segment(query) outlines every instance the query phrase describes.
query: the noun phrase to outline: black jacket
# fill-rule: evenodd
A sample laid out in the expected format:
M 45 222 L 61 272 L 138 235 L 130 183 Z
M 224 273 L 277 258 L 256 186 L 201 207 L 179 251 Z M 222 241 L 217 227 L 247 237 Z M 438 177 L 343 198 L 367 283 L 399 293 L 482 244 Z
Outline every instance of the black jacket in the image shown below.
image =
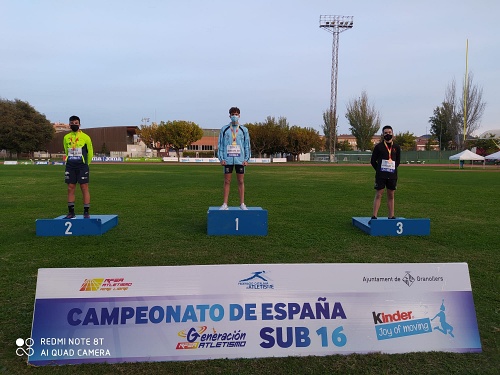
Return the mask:
M 401 154 L 401 150 L 399 145 L 393 143 L 391 148 L 388 143 L 386 148 L 385 140 L 375 145 L 371 158 L 371 166 L 375 169 L 376 173 L 376 178 L 391 179 L 397 179 L 397 169 L 400 163 Z M 395 162 L 396 168 L 394 173 L 386 172 L 380 170 L 383 159 L 389 160 L 389 150 L 391 150 L 391 159 Z

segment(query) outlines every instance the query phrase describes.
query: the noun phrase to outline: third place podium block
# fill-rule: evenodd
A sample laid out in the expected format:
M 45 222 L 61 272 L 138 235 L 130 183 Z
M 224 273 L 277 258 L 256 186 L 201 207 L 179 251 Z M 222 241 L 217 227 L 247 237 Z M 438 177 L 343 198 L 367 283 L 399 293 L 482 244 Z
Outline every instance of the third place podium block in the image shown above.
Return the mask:
M 68 236 L 101 235 L 118 224 L 118 215 L 91 215 L 91 217 L 86 219 L 82 215 L 78 215 L 73 219 L 65 219 L 65 215 L 62 215 L 53 219 L 36 219 L 36 236 Z
M 229 207 L 228 210 L 219 210 L 219 207 L 209 207 L 207 222 L 207 235 L 229 235 L 266 236 L 268 232 L 268 212 L 260 207 L 250 207 L 246 210 L 242 210 L 238 207 Z
M 372 236 L 408 236 L 412 235 L 417 236 L 426 236 L 430 235 L 430 219 L 426 218 L 414 219 L 409 219 L 398 217 L 395 219 L 379 218 L 370 221 L 370 217 L 352 217 L 352 223 L 353 225 Z

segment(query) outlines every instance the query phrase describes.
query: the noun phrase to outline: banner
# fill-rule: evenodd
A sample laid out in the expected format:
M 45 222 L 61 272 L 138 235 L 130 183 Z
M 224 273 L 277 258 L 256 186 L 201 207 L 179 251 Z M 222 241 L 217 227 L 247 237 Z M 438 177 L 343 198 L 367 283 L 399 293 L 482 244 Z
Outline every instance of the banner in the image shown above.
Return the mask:
M 35 365 L 69 364 L 103 362 L 173 361 L 224 358 L 325 355 L 378 352 L 387 353 L 401 353 L 418 351 L 481 352 L 481 348 L 467 264 L 463 263 L 443 264 L 263 264 L 114 268 L 39 269 L 31 341 L 29 363 Z
M 123 157 L 119 157 L 101 156 L 95 156 L 92 158 L 92 162 L 123 162 L 124 160 L 124 158 Z

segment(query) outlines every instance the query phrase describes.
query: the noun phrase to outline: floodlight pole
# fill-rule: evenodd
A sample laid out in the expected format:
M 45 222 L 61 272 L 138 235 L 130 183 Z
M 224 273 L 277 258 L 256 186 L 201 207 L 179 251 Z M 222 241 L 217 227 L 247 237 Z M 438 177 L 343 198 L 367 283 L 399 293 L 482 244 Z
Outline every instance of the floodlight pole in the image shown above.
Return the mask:
M 327 15 L 321 15 L 318 26 L 333 34 L 332 51 L 331 89 L 329 121 L 330 157 L 330 162 L 335 161 L 335 153 L 337 129 L 337 117 L 336 112 L 337 90 L 338 60 L 339 34 L 353 27 L 353 16 Z

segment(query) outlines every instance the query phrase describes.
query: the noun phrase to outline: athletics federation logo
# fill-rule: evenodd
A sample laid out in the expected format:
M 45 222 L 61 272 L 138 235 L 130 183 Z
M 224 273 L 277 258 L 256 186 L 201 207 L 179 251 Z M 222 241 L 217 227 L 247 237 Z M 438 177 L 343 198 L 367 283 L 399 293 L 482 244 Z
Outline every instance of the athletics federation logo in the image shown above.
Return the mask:
M 269 278 L 266 274 L 266 271 L 260 271 L 252 272 L 252 275 L 239 281 L 238 285 L 247 287 L 245 289 L 274 289 L 274 285 L 269 282 Z

